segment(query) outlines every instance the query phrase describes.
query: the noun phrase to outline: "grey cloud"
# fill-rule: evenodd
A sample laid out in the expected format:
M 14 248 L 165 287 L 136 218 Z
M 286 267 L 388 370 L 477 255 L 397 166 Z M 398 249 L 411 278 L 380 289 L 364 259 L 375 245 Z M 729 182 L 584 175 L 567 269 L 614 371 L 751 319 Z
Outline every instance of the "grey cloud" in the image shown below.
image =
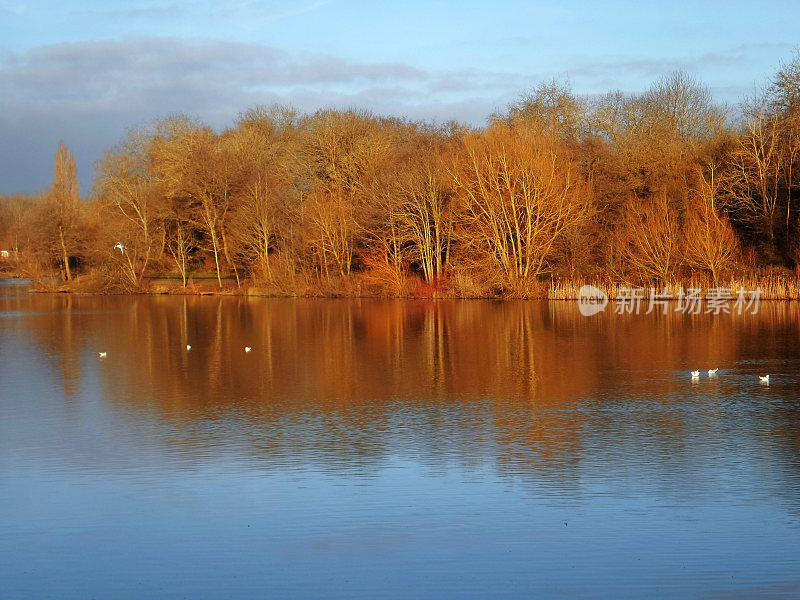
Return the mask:
M 133 2 L 122 8 L 110 7 L 104 11 L 108 16 L 115 17 L 169 21 L 179 20 L 193 24 L 204 23 L 211 23 L 221 18 L 228 20 L 235 18 L 245 22 L 256 21 L 261 24 L 309 12 L 328 3 L 328 0 L 310 0 L 285 3 L 270 1 L 205 0 L 187 3 L 151 1 L 147 2 Z M 86 15 L 84 10 L 72 15 L 79 17 Z
M 155 101 L 154 95 L 168 98 L 179 92 L 185 102 L 194 103 L 205 98 L 218 99 L 219 94 L 239 95 L 242 91 L 289 87 L 297 85 L 357 85 L 363 82 L 409 80 L 423 82 L 429 77 L 426 73 L 405 65 L 394 63 L 362 64 L 325 56 L 291 56 L 277 49 L 258 45 L 223 43 L 185 43 L 161 39 L 149 39 L 132 42 L 101 42 L 61 44 L 38 48 L 24 54 L 7 56 L 0 67 L 0 85 L 9 92 L 0 102 L 39 107 L 101 109 L 123 102 Z
M 764 53 L 779 55 L 792 48 L 791 44 L 778 42 L 762 43 L 741 44 L 733 47 L 686 57 L 633 57 L 625 55 L 604 56 L 600 59 L 584 57 L 573 57 L 563 71 L 569 77 L 592 79 L 604 85 L 628 76 L 632 76 L 652 79 L 664 74 L 677 70 L 692 72 L 702 69 L 731 68 L 741 65 Z
M 179 18 L 185 14 L 185 10 L 184 6 L 177 4 L 170 4 L 152 3 L 154 4 L 130 5 L 124 8 L 112 9 L 107 12 L 110 17 L 121 18 L 168 20 Z
M 123 136 L 126 128 L 172 112 L 190 112 L 216 128 L 228 126 L 238 112 L 254 104 L 278 102 L 291 104 L 309 112 L 321 107 L 363 107 L 381 114 L 392 114 L 417 119 L 458 119 L 481 123 L 498 97 L 513 94 L 523 78 L 515 75 L 468 70 L 438 74 L 400 63 L 357 62 L 326 55 L 291 53 L 265 45 L 221 42 L 186 42 L 161 38 L 145 39 L 54 44 L 0 57 L 0 144 L 18 151 L 5 153 L 0 161 L 0 193 L 42 189 L 50 179 L 52 155 L 59 139 L 64 139 L 76 153 L 84 189 L 88 189 L 94 161 Z
M 160 37 L 127 41 L 109 41 L 54 44 L 33 49 L 24 53 L 8 53 L 0 59 L 0 82 L 14 86 L 19 95 L 40 88 L 57 89 L 62 83 L 73 87 L 92 83 L 99 78 L 129 87 L 168 79 L 182 83 L 200 79 L 213 86 L 211 77 L 222 78 L 246 85 L 260 84 L 282 85 L 408 80 L 425 82 L 441 76 L 401 63 L 369 63 L 350 61 L 332 56 L 309 53 L 291 54 L 272 47 L 256 44 L 213 42 L 184 42 Z M 492 73 L 464 72 L 457 75 L 498 82 L 502 75 Z
M 254 0 L 228 0 L 224 1 L 212 0 L 204 3 L 196 3 L 197 7 L 202 9 L 206 14 L 227 16 L 235 14 L 251 18 L 274 20 L 309 12 L 330 3 L 330 0 L 297 0 L 287 3 L 282 3 L 274 1 Z
M 26 12 L 26 8 L 24 4 L 20 2 L 0 2 L 0 15 L 18 16 L 23 14 Z
M 92 163 L 123 136 L 127 128 L 176 111 L 193 114 L 217 129 L 229 126 L 239 112 L 255 104 L 278 102 L 290 104 L 305 112 L 324 107 L 355 107 L 371 109 L 374 113 L 443 121 L 454 119 L 481 125 L 487 117 L 544 77 L 521 73 L 466 68 L 446 71 L 428 71 L 404 63 L 352 61 L 329 55 L 288 52 L 266 45 L 209 41 L 184 42 L 164 37 L 131 40 L 66 43 L 39 47 L 23 53 L 0 53 L 0 148 L 0 193 L 42 189 L 51 178 L 51 159 L 60 138 L 74 149 L 85 190 L 93 172 Z M 574 59 L 562 67 L 581 93 L 620 87 L 626 72 L 652 77 L 687 65 L 687 61 L 736 61 L 754 48 L 741 46 L 738 51 L 680 60 L 607 57 L 601 60 Z
M 488 90 L 519 90 L 531 85 L 531 83 L 541 78 L 530 74 L 511 73 L 496 71 L 481 71 L 473 69 L 465 69 L 441 74 L 430 82 L 430 89 L 435 92 L 448 93 L 461 93 L 466 91 L 483 89 Z
M 249 87 L 262 85 L 283 86 L 318 84 L 348 84 L 402 81 L 409 81 L 424 84 L 432 83 L 441 88 L 447 87 L 440 83 L 458 78 L 464 81 L 460 87 L 479 85 L 508 85 L 511 81 L 510 76 L 500 73 L 471 71 L 437 74 L 397 62 L 369 63 L 350 61 L 332 56 L 309 53 L 289 53 L 272 47 L 256 44 L 213 42 L 185 42 L 161 38 L 120 41 L 65 43 L 36 48 L 25 53 L 9 53 L 0 59 L 0 83 L 10 86 L 12 97 L 37 98 L 47 101 L 61 99 L 69 88 L 100 86 L 111 82 L 124 89 L 167 83 L 183 86 L 201 82 L 207 86 L 230 84 Z M 41 90 L 51 92 L 42 97 L 38 95 Z

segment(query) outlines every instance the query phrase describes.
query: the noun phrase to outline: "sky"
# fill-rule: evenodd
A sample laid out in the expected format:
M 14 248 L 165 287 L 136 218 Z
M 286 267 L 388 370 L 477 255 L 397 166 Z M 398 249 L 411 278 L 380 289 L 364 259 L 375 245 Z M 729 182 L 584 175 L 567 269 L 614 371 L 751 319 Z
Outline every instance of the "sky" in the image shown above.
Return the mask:
M 90 191 L 97 159 L 125 137 L 127 130 L 175 112 L 193 115 L 218 130 L 232 125 L 239 113 L 255 105 L 279 102 L 306 112 L 328 107 L 368 109 L 376 113 L 439 122 L 457 120 L 478 126 L 540 82 L 556 79 L 568 82 L 577 94 L 597 94 L 612 90 L 639 93 L 659 77 L 681 68 L 707 85 L 716 101 L 734 104 L 763 85 L 800 44 L 798 0 L 765 4 L 753 2 L 546 1 L 496 0 L 489 1 L 233 0 L 179 2 L 167 0 L 47 1 L 0 0 L 0 193 L 35 192 L 46 188 L 52 178 L 52 159 L 60 139 L 75 153 L 84 192 Z

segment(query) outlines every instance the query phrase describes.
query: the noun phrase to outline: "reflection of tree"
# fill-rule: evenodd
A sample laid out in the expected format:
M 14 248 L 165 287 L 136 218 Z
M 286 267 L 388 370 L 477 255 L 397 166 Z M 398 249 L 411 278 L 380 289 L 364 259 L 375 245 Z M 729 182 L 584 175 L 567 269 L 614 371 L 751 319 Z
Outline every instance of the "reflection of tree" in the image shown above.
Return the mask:
M 97 347 L 109 353 L 97 366 L 106 401 L 162 428 L 169 444 L 179 444 L 185 456 L 203 457 L 218 447 L 230 447 L 267 467 L 286 463 L 370 470 L 398 457 L 441 466 L 452 460 L 466 466 L 490 465 L 509 475 L 552 476 L 561 483 L 578 480 L 583 465 L 602 464 L 619 469 L 644 457 L 665 473 L 694 473 L 711 452 L 701 439 L 708 427 L 758 427 L 775 432 L 798 463 L 797 412 L 789 410 L 764 416 L 770 423 L 740 420 L 731 425 L 724 395 L 708 400 L 701 412 L 686 410 L 686 365 L 722 366 L 765 356 L 798 356 L 798 306 L 791 304 L 762 304 L 760 315 L 689 316 L 680 314 L 581 317 L 574 305 L 527 302 L 435 301 L 268 300 L 243 297 L 94 297 L 37 295 L 25 300 L 29 309 L 44 312 L 24 321 L 39 343 L 60 360 L 66 393 L 80 391 L 81 356 L 95 361 Z
M 24 323 L 28 332 L 32 334 L 36 342 L 45 352 L 45 359 L 56 363 L 64 392 L 68 397 L 81 393 L 82 371 L 81 359 L 85 346 L 85 330 L 84 317 L 78 307 L 80 303 L 79 298 L 68 294 L 43 294 L 33 296 L 19 295 L 14 298 L 13 304 L 25 317 Z

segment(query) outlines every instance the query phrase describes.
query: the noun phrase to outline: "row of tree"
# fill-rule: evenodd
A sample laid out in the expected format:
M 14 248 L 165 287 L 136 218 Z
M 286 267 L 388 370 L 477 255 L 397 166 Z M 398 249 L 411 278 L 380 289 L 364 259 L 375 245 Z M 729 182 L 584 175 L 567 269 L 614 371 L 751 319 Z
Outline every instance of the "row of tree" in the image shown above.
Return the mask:
M 253 285 L 280 293 L 414 293 L 444 291 L 457 295 L 532 294 L 542 280 L 604 278 L 629 282 L 672 282 L 692 275 L 717 283 L 722 277 L 763 268 L 796 269 L 800 259 L 800 212 L 797 204 L 800 181 L 800 56 L 780 69 L 764 92 L 742 104 L 737 113 L 714 104 L 707 90 L 683 72 L 664 77 L 643 94 L 611 93 L 599 98 L 580 98 L 558 82 L 543 84 L 477 129 L 451 123 L 441 126 L 382 117 L 355 110 L 300 114 L 286 107 L 258 107 L 241 114 L 233 128 L 219 133 L 189 117 L 173 116 L 136 130 L 99 160 L 91 197 L 81 200 L 74 158 L 63 143 L 57 148 L 53 186 L 39 196 L 13 196 L 0 199 L 0 247 L 13 248 L 27 272 L 42 276 L 58 271 L 67 282 L 78 276 L 108 288 L 141 290 L 153 273 L 177 272 L 184 286 L 194 272 L 212 272 L 218 287 Z

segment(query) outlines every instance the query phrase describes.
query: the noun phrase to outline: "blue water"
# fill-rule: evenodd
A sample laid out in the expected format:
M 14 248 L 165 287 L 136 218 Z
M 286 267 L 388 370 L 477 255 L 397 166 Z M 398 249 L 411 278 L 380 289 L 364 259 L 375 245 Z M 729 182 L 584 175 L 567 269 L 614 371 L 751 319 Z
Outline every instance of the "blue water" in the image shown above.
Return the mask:
M 758 316 L 581 316 L 573 304 L 277 300 L 240 298 L 94 297 L 31 294 L 20 285 L 0 284 L 0 598 L 487 598 L 710 598 L 800 598 L 800 309 L 794 304 L 765 305 Z M 689 381 L 689 368 L 721 368 L 717 380 Z M 757 374 L 771 372 L 771 386 L 758 385 Z

